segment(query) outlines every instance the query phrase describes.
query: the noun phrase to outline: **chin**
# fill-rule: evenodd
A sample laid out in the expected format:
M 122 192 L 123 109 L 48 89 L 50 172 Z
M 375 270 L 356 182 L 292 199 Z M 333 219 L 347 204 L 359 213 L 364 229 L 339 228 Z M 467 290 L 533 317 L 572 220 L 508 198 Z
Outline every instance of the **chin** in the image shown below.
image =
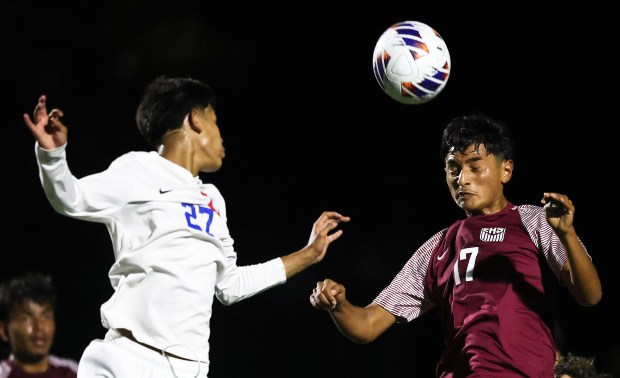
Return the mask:
M 219 171 L 219 170 L 222 166 L 221 162 L 220 164 L 215 165 L 207 167 L 201 170 L 201 172 L 208 173 L 213 173 Z
M 472 202 L 473 201 L 461 200 L 457 200 L 457 205 L 468 214 L 475 213 L 476 213 L 478 209 Z
M 455 200 L 456 204 L 462 209 L 465 210 L 467 210 L 468 206 L 467 205 L 467 200 L 462 199 L 458 198 L 456 198 Z
M 48 350 L 42 351 L 44 350 L 38 350 L 38 347 L 37 350 L 32 350 L 26 353 L 17 353 L 15 354 L 18 359 L 25 362 L 33 364 L 41 361 L 47 356 L 48 352 Z

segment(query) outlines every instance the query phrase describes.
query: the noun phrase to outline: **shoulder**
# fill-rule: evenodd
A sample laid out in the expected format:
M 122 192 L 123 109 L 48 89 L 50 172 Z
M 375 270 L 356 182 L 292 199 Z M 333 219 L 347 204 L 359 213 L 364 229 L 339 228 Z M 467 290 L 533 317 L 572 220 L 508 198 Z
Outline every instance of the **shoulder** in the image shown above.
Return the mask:
M 544 214 L 544 210 L 542 206 L 538 206 L 529 204 L 526 204 L 522 205 L 517 205 L 512 208 L 520 212 L 520 214 L 525 215 L 530 215 L 537 216 L 541 214 Z
M 214 184 L 210 183 L 203 183 L 203 189 L 207 190 L 210 193 L 214 195 L 221 196 L 222 196 L 220 191 L 219 190 Z
M 439 243 L 446 235 L 449 228 L 444 228 L 433 235 L 423 244 L 426 246 L 431 246 L 433 247 Z
M 426 264 L 430 261 L 431 257 L 437 246 L 441 244 L 446 235 L 448 228 L 446 228 L 438 232 L 437 232 L 424 242 L 416 251 L 410 260 L 411 261 L 418 261 L 414 263 L 417 265 L 422 264 L 424 270 L 426 270 Z
M 130 151 L 114 159 L 107 169 L 107 174 L 115 176 L 118 178 L 129 177 L 133 179 L 138 176 L 150 176 L 155 172 L 162 172 L 162 159 L 156 152 L 136 151 Z
M 215 211 L 222 217 L 226 220 L 226 213 L 227 215 L 226 207 L 226 203 L 221 193 L 218 188 L 214 185 L 210 183 L 202 184 L 203 195 L 207 196 L 213 200 L 212 206 L 213 206 Z
M 113 160 L 110 166 L 111 167 L 129 164 L 135 162 L 146 161 L 153 160 L 155 152 L 137 151 L 130 151 L 119 156 Z
M 545 224 L 545 213 L 543 207 L 534 205 L 527 204 L 523 205 L 514 206 L 513 210 L 517 210 L 524 225 L 529 229 L 532 227 L 537 228 Z
M 210 183 L 203 183 L 201 187 L 201 189 L 204 195 L 211 198 L 215 201 L 216 201 L 219 206 L 225 206 L 225 201 L 221 193 L 218 188 L 214 185 Z
M 12 365 L 9 358 L 3 359 L 5 360 L 0 361 L 0 378 L 3 378 L 8 376 L 8 373 L 10 373 L 12 369 Z
M 49 357 L 49 362 L 50 366 L 52 366 L 57 369 L 63 369 L 72 371 L 77 373 L 78 362 L 70 358 L 56 356 L 51 354 Z

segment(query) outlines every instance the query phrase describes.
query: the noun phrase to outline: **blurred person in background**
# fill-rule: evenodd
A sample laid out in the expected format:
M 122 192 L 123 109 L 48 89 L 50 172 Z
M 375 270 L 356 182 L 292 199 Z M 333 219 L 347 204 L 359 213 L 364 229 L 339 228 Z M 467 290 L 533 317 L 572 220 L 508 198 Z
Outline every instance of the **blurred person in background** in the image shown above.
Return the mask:
M 10 355 L 0 362 L 0 378 L 76 378 L 78 363 L 71 359 L 57 356 L 50 354 L 56 331 L 56 290 L 53 284 L 51 276 L 37 272 L 30 272 L 6 281 L 0 286 L 0 339 L 9 345 Z

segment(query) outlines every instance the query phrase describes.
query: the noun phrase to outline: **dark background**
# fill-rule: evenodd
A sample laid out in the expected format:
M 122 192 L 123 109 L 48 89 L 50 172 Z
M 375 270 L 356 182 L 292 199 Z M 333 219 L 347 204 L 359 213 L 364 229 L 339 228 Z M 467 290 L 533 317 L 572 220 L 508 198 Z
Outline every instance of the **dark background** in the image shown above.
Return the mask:
M 47 94 L 49 108 L 60 107 L 69 130 L 68 161 L 77 178 L 105 169 L 114 158 L 130 150 L 146 150 L 132 120 L 144 86 L 159 74 L 196 77 L 210 84 L 218 94 L 218 119 L 227 153 L 222 170 L 202 178 L 217 185 L 226 199 L 230 227 L 241 265 L 261 262 L 299 249 L 306 244 L 313 221 L 325 210 L 336 210 L 352 218 L 342 238 L 332 245 L 325 260 L 269 291 L 227 308 L 215 302 L 212 324 L 210 377 L 355 377 L 432 376 L 442 342 L 436 313 L 432 311 L 412 323 L 394 326 L 372 344 L 357 345 L 341 336 L 326 313 L 313 309 L 307 300 L 316 281 L 329 277 L 346 284 L 350 301 L 365 306 L 386 286 L 417 247 L 437 231 L 464 215 L 449 197 L 438 152 L 442 126 L 456 115 L 480 111 L 511 125 L 517 140 L 516 169 L 506 194 L 512 202 L 538 204 L 544 190 L 567 193 L 576 205 L 575 225 L 598 267 L 604 290 L 603 300 L 594 308 L 579 307 L 564 288 L 559 288 L 558 315 L 566 351 L 595 357 L 600 370 L 620 374 L 620 349 L 616 286 L 618 189 L 610 183 L 617 180 L 618 66 L 616 58 L 619 16 L 615 4 L 541 5 L 546 2 L 499 3 L 492 6 L 422 2 L 381 2 L 374 4 L 310 2 L 281 5 L 186 1 L 36 2 L 8 0 L 0 3 L 0 53 L 4 167 L 2 195 L 5 202 L 0 259 L 0 279 L 31 269 L 52 273 L 59 290 L 58 330 L 53 353 L 78 359 L 90 340 L 104 336 L 98 308 L 113 293 L 106 274 L 114 259 L 106 227 L 59 216 L 50 207 L 39 184 L 32 139 L 20 117 L 32 111 L 40 94 Z M 435 28 L 446 41 L 453 64 L 447 86 L 437 98 L 423 105 L 402 105 L 382 93 L 374 78 L 371 66 L 374 43 L 388 26 L 403 20 L 421 21 Z

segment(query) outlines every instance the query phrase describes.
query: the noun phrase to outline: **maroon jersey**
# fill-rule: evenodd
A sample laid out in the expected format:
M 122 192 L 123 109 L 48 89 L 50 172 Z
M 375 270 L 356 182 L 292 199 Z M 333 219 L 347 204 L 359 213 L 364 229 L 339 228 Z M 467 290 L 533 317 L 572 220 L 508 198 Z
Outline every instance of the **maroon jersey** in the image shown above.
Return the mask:
M 77 378 L 77 370 L 78 364 L 73 360 L 50 355 L 48 358 L 49 362 L 49 366 L 46 372 L 40 373 L 29 373 L 25 372 L 15 365 L 12 359 L 8 358 L 0 362 L 0 378 Z
M 441 318 L 445 347 L 437 366 L 437 377 L 554 377 L 555 348 L 551 329 L 554 319 L 554 293 L 562 266 L 566 260 L 566 254 L 558 238 L 546 221 L 542 207 L 529 205 L 515 206 L 509 203 L 502 211 L 492 215 L 474 216 L 458 221 L 448 228 L 436 234 L 418 249 L 392 281 L 373 301 L 396 316 L 399 322 L 410 321 L 435 306 Z

